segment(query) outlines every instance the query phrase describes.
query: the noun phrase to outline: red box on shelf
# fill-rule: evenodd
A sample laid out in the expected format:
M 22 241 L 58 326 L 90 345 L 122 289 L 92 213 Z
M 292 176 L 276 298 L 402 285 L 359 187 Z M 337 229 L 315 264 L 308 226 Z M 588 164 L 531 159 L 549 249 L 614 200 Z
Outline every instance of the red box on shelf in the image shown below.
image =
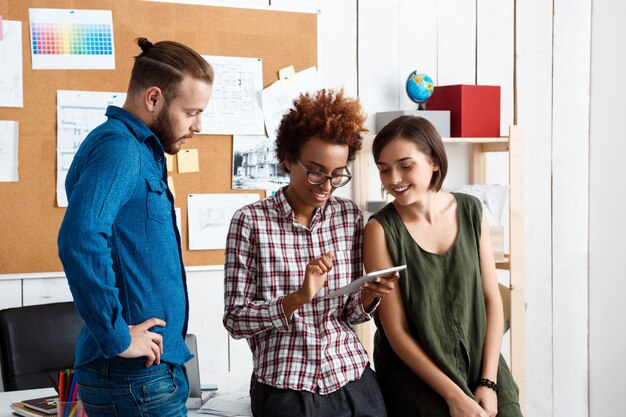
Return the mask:
M 427 110 L 449 110 L 451 123 L 451 137 L 500 137 L 500 86 L 466 85 L 449 85 L 447 86 L 436 86 L 432 95 L 427 102 L 426 106 Z

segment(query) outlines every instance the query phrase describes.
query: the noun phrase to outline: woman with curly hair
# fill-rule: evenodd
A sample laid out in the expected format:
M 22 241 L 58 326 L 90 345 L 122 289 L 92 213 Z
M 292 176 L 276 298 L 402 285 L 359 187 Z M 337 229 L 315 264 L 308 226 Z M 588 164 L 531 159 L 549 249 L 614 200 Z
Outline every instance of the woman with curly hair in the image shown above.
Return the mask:
M 322 90 L 314 94 L 301 95 L 283 118 L 277 131 L 276 154 L 290 178 L 290 183 L 271 197 L 237 210 L 231 222 L 225 253 L 225 303 L 224 326 L 235 339 L 246 338 L 253 355 L 253 372 L 251 384 L 252 411 L 254 416 L 386 416 L 383 399 L 374 374 L 368 365 L 368 355 L 350 326 L 369 320 L 380 299 L 392 290 L 395 277 L 368 284 L 353 294 L 325 300 L 324 295 L 345 285 L 362 274 L 362 213 L 352 201 L 334 196 L 332 192 L 350 182 L 351 174 L 347 166 L 361 146 L 365 117 L 357 100 L 345 97 L 343 90 Z

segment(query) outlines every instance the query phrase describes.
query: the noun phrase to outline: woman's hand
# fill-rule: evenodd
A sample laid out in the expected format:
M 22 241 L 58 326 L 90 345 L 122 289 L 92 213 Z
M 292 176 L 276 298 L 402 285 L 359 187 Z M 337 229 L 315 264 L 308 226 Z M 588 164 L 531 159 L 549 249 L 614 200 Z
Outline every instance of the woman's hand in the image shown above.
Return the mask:
M 311 301 L 320 290 L 322 289 L 327 278 L 328 272 L 332 267 L 332 260 L 334 256 L 333 252 L 329 250 L 326 254 L 312 260 L 307 265 L 305 271 L 305 277 L 299 292 L 303 299 L 307 302 Z
M 448 405 L 450 412 L 451 417 L 488 417 L 487 412 L 483 409 L 479 403 L 461 391 L 458 395 L 451 399 L 447 400 Z
M 475 394 L 476 400 L 480 406 L 484 409 L 488 417 L 495 417 L 497 413 L 497 395 L 495 391 L 485 386 L 480 386 L 476 389 Z
M 378 277 L 373 281 L 366 283 L 362 286 L 362 303 L 365 310 L 369 311 L 375 300 L 383 297 L 389 294 L 394 289 L 395 283 L 399 278 L 400 274 L 396 272 L 391 275 L 383 277 Z
M 326 254 L 312 260 L 306 265 L 304 279 L 300 289 L 287 295 L 283 300 L 283 309 L 284 313 L 287 317 L 291 317 L 292 313 L 299 308 L 313 299 L 318 292 L 322 289 L 327 278 L 328 272 L 332 267 L 332 260 L 334 256 L 333 252 L 329 250 Z

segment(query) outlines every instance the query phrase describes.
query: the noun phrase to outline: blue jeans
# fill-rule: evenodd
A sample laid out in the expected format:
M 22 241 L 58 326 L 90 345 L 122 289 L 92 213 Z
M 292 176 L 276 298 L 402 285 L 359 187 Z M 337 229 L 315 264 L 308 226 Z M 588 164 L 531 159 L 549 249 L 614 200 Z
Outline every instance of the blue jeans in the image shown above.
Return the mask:
M 176 417 L 187 416 L 186 400 L 189 394 L 189 387 L 184 367 L 163 363 L 145 368 L 145 358 L 127 359 L 117 357 L 109 359 L 98 359 L 75 369 L 78 385 L 78 393 L 84 405 L 88 417 Z

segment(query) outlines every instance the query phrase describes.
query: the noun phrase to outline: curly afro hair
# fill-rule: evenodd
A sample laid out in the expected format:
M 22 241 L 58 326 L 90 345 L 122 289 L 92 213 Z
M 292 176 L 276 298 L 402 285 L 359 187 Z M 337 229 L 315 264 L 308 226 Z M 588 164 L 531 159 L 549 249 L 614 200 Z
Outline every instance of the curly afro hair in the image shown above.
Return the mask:
M 301 94 L 293 103 L 293 107 L 283 117 L 277 130 L 276 145 L 276 157 L 283 165 L 283 169 L 288 172 L 284 164 L 284 160 L 295 161 L 299 158 L 300 150 L 304 143 L 315 136 L 333 143 L 349 145 L 348 161 L 355 160 L 356 152 L 361 149 L 362 135 L 368 131 L 363 125 L 366 119 L 365 115 L 362 111 L 359 101 L 345 96 L 344 90 L 322 89 L 313 94 Z

